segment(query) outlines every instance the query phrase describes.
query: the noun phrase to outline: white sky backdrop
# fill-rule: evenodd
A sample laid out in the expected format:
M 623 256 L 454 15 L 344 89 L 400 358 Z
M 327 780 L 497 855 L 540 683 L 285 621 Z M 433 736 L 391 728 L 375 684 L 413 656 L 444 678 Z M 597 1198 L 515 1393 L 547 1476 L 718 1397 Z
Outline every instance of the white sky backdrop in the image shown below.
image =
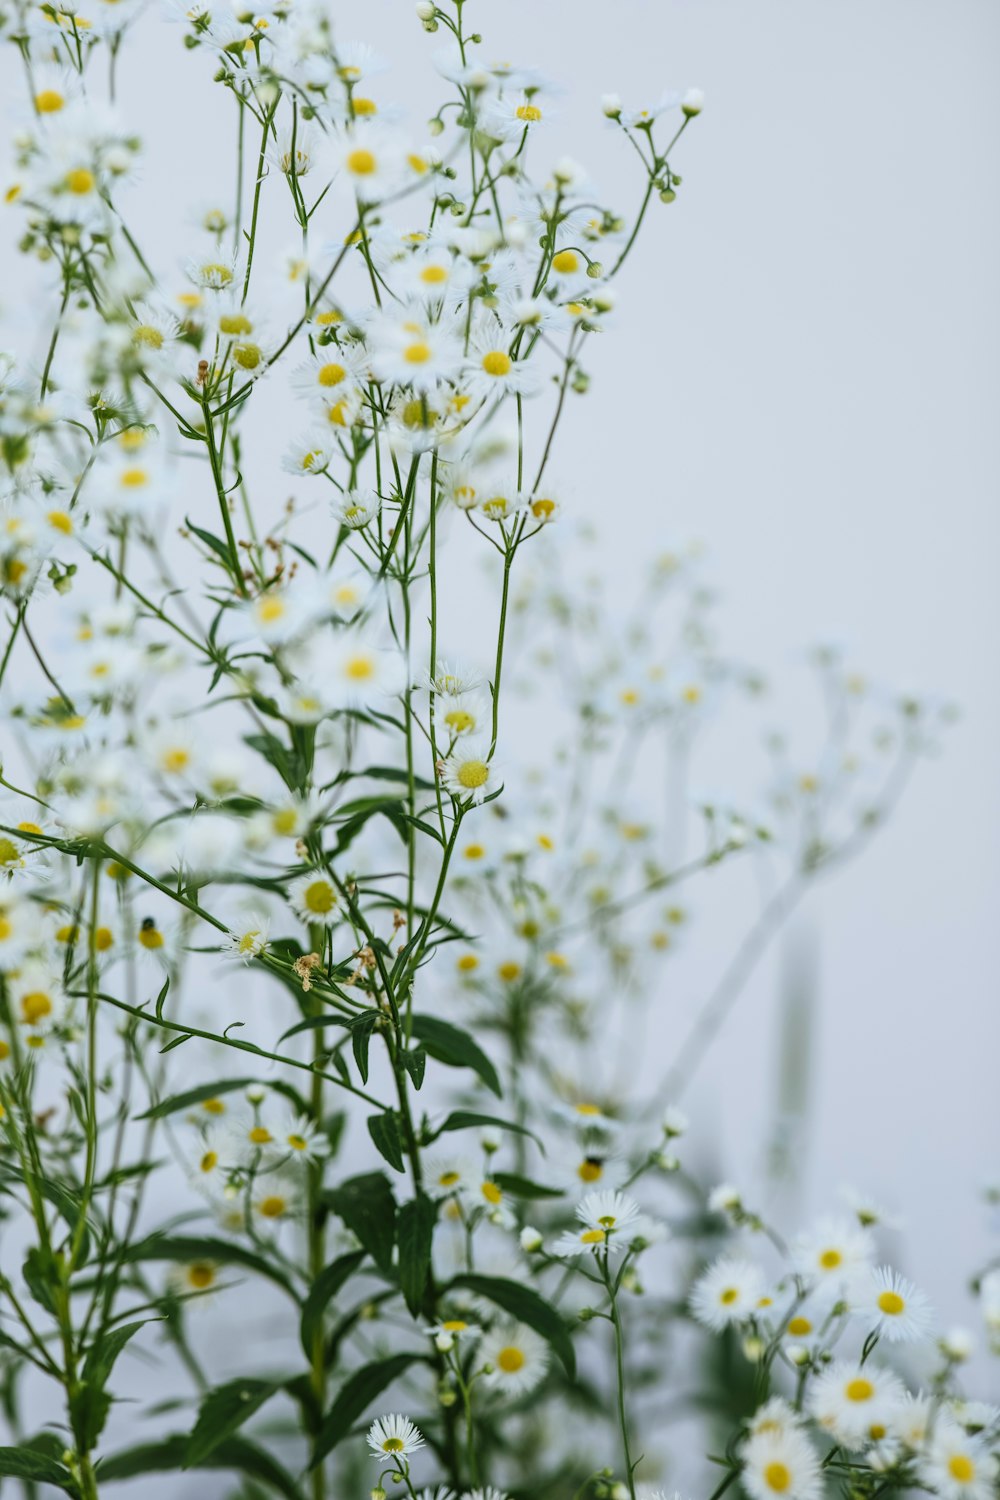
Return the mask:
M 609 88 L 639 104 L 671 86 L 701 85 L 708 102 L 673 163 L 685 178 L 676 205 L 656 213 L 620 284 L 621 316 L 588 362 L 596 378 L 590 398 L 570 404 L 556 467 L 574 508 L 599 526 L 605 566 L 627 596 L 631 569 L 670 539 L 700 537 L 712 550 L 724 637 L 785 684 L 773 719 L 808 729 L 813 716 L 795 646 L 841 636 L 874 675 L 913 690 L 941 689 L 964 706 L 944 759 L 923 768 L 899 815 L 858 866 L 813 897 L 808 917 L 819 946 L 819 1036 L 803 1172 L 808 1203 L 823 1208 L 842 1180 L 868 1188 L 900 1209 L 909 1227 L 904 1262 L 948 1320 L 973 1316 L 961 1280 L 991 1241 L 977 1190 L 996 1168 L 997 1125 L 998 735 L 997 445 L 1000 224 L 994 153 L 1000 134 L 1000 10 L 988 0 L 612 0 L 469 2 L 469 19 L 487 34 L 490 54 L 538 65 L 567 85 L 550 152 L 580 157 L 623 210 L 638 200 L 628 151 L 602 124 L 596 101 Z M 186 205 L 228 178 L 233 123 L 228 100 L 208 83 L 208 59 L 184 53 L 179 30 L 143 28 L 156 50 L 128 50 L 121 71 L 121 107 L 148 141 L 148 167 L 132 198 L 142 238 L 174 281 L 187 234 Z M 761 1167 L 772 1122 L 778 967 L 772 961 L 752 981 L 689 1101 L 728 1176 L 744 1181 Z M 690 946 L 675 970 L 659 1046 L 667 1064 L 680 1017 L 693 1015 L 755 909 L 753 881 L 735 870 L 701 888 Z M 442 38 L 423 37 L 408 0 L 334 4 L 340 37 L 371 39 L 394 63 L 378 94 L 403 100 L 419 124 L 436 90 L 429 57 Z M 0 302 L 15 324 L 30 316 L 10 287 L 28 284 L 11 251 L 18 230 L 11 213 L 0 242 Z M 717 744 L 707 781 L 718 785 L 745 747 Z M 10 51 L 0 61 L 0 99 L 22 88 Z M 460 645 L 466 620 L 457 607 L 451 626 Z M 279 452 L 284 433 L 260 438 Z

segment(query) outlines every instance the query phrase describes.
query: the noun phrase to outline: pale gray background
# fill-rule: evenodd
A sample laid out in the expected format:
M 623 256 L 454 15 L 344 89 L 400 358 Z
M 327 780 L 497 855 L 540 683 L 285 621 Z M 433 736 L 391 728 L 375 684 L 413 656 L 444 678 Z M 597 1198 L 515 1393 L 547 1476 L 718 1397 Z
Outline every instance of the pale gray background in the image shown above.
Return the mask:
M 992 1241 L 978 1192 L 996 1169 L 998 779 L 996 524 L 1000 213 L 995 183 L 1000 9 L 988 0 L 787 0 L 505 2 L 468 5 L 495 55 L 538 64 L 567 85 L 550 151 L 581 157 L 625 208 L 638 197 L 626 149 L 600 121 L 597 97 L 609 88 L 640 104 L 670 86 L 701 85 L 708 103 L 674 162 L 685 178 L 677 204 L 657 214 L 620 285 L 621 316 L 591 365 L 596 394 L 569 409 L 558 467 L 577 509 L 596 518 L 625 591 L 633 563 L 668 538 L 698 536 L 711 545 L 726 634 L 741 654 L 784 678 L 781 718 L 811 726 L 793 648 L 823 635 L 843 636 L 872 674 L 915 690 L 941 689 L 964 707 L 944 758 L 922 770 L 898 817 L 861 864 L 812 900 L 808 930 L 818 944 L 820 1016 L 813 1096 L 801 1170 L 807 1203 L 822 1208 L 842 1180 L 872 1189 L 899 1208 L 909 1227 L 903 1259 L 947 1320 L 973 1320 L 962 1279 Z M 183 248 L 187 201 L 211 189 L 213 152 L 229 157 L 232 117 L 207 82 L 207 60 L 184 55 L 178 34 L 161 30 L 141 63 L 121 68 L 123 107 L 143 123 L 150 158 L 134 200 L 145 243 Z M 729 1175 L 746 1182 L 761 1168 L 773 1120 L 777 963 L 770 962 L 752 982 L 690 1101 Z M 407 0 L 335 5 L 341 36 L 371 38 L 395 63 L 377 94 L 404 99 L 419 122 L 435 89 L 428 58 L 440 39 L 423 37 Z M 673 978 L 674 1016 L 693 1014 L 755 908 L 753 882 L 734 870 L 699 900 L 697 931 Z M 596 400 L 609 430 L 630 434 L 624 445 L 591 436 Z M 13 222 L 0 249 L 9 290 Z M 3 92 L 15 71 L 10 53 L 0 63 Z M 666 1063 L 677 1022 L 661 1038 Z M 719 773 L 741 749 L 727 745 Z

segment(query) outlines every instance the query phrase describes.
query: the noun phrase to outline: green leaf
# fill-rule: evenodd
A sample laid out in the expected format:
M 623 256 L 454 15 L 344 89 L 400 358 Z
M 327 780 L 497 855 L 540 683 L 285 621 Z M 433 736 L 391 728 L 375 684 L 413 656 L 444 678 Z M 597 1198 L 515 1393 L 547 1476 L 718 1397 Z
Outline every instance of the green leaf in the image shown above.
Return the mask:
M 354 1177 L 345 1181 L 339 1188 L 331 1190 L 326 1196 L 330 1206 L 370 1254 L 378 1267 L 387 1274 L 391 1271 L 394 1240 L 396 1205 L 391 1185 L 383 1172 L 375 1172 Z
M 295 1296 L 294 1288 L 283 1272 L 264 1258 L 241 1245 L 211 1236 L 191 1236 L 156 1234 L 129 1246 L 124 1257 L 127 1262 L 172 1261 L 183 1263 L 202 1260 L 240 1266 L 263 1275 L 280 1286 L 291 1295 Z
M 372 1032 L 382 1013 L 378 1010 L 373 1009 L 362 1012 L 348 1023 L 352 1036 L 352 1048 L 362 1081 L 367 1084 L 369 1073 L 369 1048 Z
M 28 1250 L 22 1269 L 23 1278 L 33 1298 L 53 1316 L 57 1316 L 57 1306 L 54 1294 L 61 1284 L 61 1279 L 52 1252 L 45 1246 L 34 1246 Z
M 565 1190 L 546 1186 L 514 1173 L 494 1172 L 493 1179 L 503 1192 L 524 1200 L 537 1200 L 555 1198 L 565 1196 Z
M 531 1130 L 514 1122 L 476 1112 L 458 1110 L 450 1113 L 444 1122 L 436 1131 L 436 1135 L 468 1128 L 483 1126 L 491 1126 L 529 1136 L 538 1146 L 543 1155 L 545 1154 L 542 1142 Z
M 413 1082 L 415 1090 L 419 1091 L 424 1078 L 426 1069 L 427 1053 L 423 1047 L 417 1048 L 405 1049 L 400 1052 L 400 1060 Z
M 225 1079 L 202 1085 L 164 1099 L 143 1113 L 135 1117 L 136 1120 L 159 1119 L 201 1103 L 205 1101 L 251 1085 L 258 1080 L 252 1078 Z
M 23 1445 L 16 1447 L 0 1447 L 0 1476 L 45 1482 L 55 1485 L 73 1496 L 77 1496 L 79 1492 L 68 1469 L 54 1460 Z
M 195 1426 L 188 1440 L 182 1468 L 195 1468 L 281 1388 L 282 1382 L 257 1379 L 236 1379 L 212 1390 L 202 1400 Z
M 224 541 L 210 532 L 194 525 L 189 518 L 185 517 L 185 523 L 188 529 L 195 535 L 218 556 L 222 559 L 228 570 L 231 570 L 232 559 L 229 549 Z
M 422 1193 L 398 1209 L 396 1234 L 399 1254 L 398 1267 L 401 1291 L 412 1316 L 418 1316 L 423 1303 L 431 1266 L 432 1239 L 437 1216 L 437 1205 Z
M 107 1332 L 92 1345 L 86 1357 L 82 1371 L 81 1401 L 73 1410 L 89 1448 L 95 1446 L 104 1427 L 112 1400 L 104 1391 L 115 1363 L 128 1341 L 149 1322 L 161 1321 L 156 1318 L 141 1320 L 120 1326 Z
M 348 1253 L 339 1257 L 321 1271 L 314 1281 L 303 1305 L 300 1328 L 302 1346 L 307 1358 L 312 1361 L 316 1336 L 321 1331 L 323 1315 L 331 1300 L 365 1259 L 367 1251 L 361 1250 Z
M 390 1111 L 383 1111 L 367 1118 L 367 1125 L 370 1136 L 380 1153 L 397 1172 L 405 1173 L 405 1165 L 402 1150 L 402 1144 L 395 1115 Z
M 192 1467 L 243 1472 L 260 1482 L 269 1485 L 288 1500 L 302 1500 L 301 1493 L 293 1477 L 264 1449 L 240 1437 L 228 1437 Z M 187 1439 L 185 1434 L 176 1434 L 163 1440 L 142 1445 L 114 1454 L 102 1460 L 97 1467 L 98 1485 L 150 1473 L 177 1472 Z
M 436 1016 L 413 1015 L 412 1034 L 419 1039 L 430 1056 L 445 1065 L 456 1067 L 468 1067 L 475 1071 L 490 1090 L 498 1097 L 502 1097 L 502 1087 L 494 1065 L 472 1036 L 461 1028 Z
M 451 1287 L 462 1286 L 491 1301 L 515 1318 L 530 1327 L 549 1343 L 571 1378 L 575 1378 L 575 1355 L 564 1320 L 558 1311 L 531 1289 L 516 1281 L 473 1274 L 461 1274 L 453 1279 Z
M 417 1361 L 427 1359 L 424 1355 L 416 1353 L 402 1353 L 368 1364 L 351 1375 L 337 1393 L 317 1435 L 310 1465 L 314 1469 L 349 1432 L 354 1423 L 362 1416 L 376 1397 Z

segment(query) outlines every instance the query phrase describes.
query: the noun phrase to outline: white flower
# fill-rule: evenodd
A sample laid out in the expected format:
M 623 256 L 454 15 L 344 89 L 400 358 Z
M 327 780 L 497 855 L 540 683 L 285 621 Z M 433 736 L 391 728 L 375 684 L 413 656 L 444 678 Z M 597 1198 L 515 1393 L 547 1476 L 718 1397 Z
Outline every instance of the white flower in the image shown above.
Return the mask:
M 890 1341 L 905 1341 L 919 1339 L 925 1335 L 930 1325 L 932 1316 L 927 1297 L 909 1281 L 885 1265 L 872 1271 L 867 1285 L 855 1291 L 851 1299 L 851 1310 L 858 1318 L 868 1321 L 880 1336 Z
M 266 950 L 270 926 L 269 920 L 265 917 L 253 913 L 248 919 L 248 925 L 240 931 L 231 931 L 222 951 L 229 957 L 240 960 L 247 965 Z
M 481 330 L 474 339 L 472 351 L 462 370 L 461 381 L 463 389 L 474 398 L 482 399 L 501 398 L 512 393 L 531 395 L 538 389 L 540 381 L 537 369 L 525 359 L 515 359 L 510 352 L 510 338 L 497 323 L 490 328 Z
M 374 1456 L 381 1461 L 405 1459 L 425 1445 L 423 1437 L 411 1420 L 401 1414 L 392 1414 L 380 1418 L 372 1423 L 367 1436 L 368 1444 Z
M 690 1296 L 690 1306 L 695 1317 L 710 1329 L 717 1332 L 732 1324 L 746 1320 L 758 1309 L 764 1290 L 764 1277 L 760 1269 L 751 1262 L 731 1257 L 721 1257 L 712 1264 L 695 1285 Z
M 565 1232 L 553 1247 L 554 1254 L 563 1256 L 574 1255 L 588 1250 L 594 1253 L 605 1249 L 616 1252 L 626 1249 L 632 1236 L 627 1231 L 639 1221 L 639 1207 L 637 1203 L 620 1192 L 611 1190 L 593 1192 L 586 1195 L 576 1209 L 576 1216 L 584 1226 L 582 1230 Z
M 369 334 L 372 369 L 378 380 L 410 388 L 420 393 L 431 393 L 442 381 L 454 379 L 461 367 L 462 357 L 461 345 L 448 328 L 426 320 L 421 312 L 385 317 L 376 321 Z
M 743 1484 L 753 1500 L 772 1500 L 781 1495 L 790 1500 L 816 1500 L 823 1489 L 819 1459 L 808 1437 L 796 1426 L 787 1426 L 782 1429 L 759 1430 L 741 1446 L 740 1455 L 743 1466 Z
M 980 1441 L 969 1437 L 957 1426 L 945 1420 L 936 1430 L 928 1453 L 920 1468 L 922 1482 L 944 1500 L 993 1500 L 998 1469 L 998 1461 Z
M 381 499 L 374 490 L 368 489 L 345 490 L 342 494 L 335 495 L 331 502 L 331 512 L 337 521 L 350 530 L 359 530 L 364 528 L 378 515 L 382 505 Z
M 405 686 L 405 666 L 398 651 L 384 649 L 368 634 L 356 626 L 335 631 L 329 647 L 324 653 L 325 670 L 324 691 L 331 705 L 339 708 L 362 707 L 379 699 L 402 692 Z
M 498 790 L 503 783 L 495 761 L 491 760 L 489 748 L 485 742 L 467 741 L 463 739 L 443 762 L 441 779 L 444 785 L 454 798 L 465 805 L 478 804 Z
M 305 873 L 290 884 L 288 891 L 289 902 L 301 922 L 332 927 L 338 918 L 340 898 L 336 885 L 326 872 L 320 870 Z
M 848 1220 L 824 1218 L 810 1231 L 800 1236 L 793 1247 L 793 1263 L 798 1274 L 818 1288 L 823 1288 L 834 1298 L 840 1296 L 869 1268 L 873 1248 L 870 1234 Z
M 484 1336 L 479 1352 L 480 1368 L 489 1364 L 491 1373 L 482 1376 L 484 1384 L 498 1388 L 506 1394 L 522 1394 L 537 1385 L 544 1377 L 548 1364 L 548 1349 L 544 1341 L 531 1329 L 521 1323 L 501 1323 Z
M 809 1401 L 810 1409 L 818 1424 L 847 1448 L 860 1449 L 870 1441 L 882 1439 L 890 1429 L 904 1394 L 903 1388 L 897 1378 L 868 1364 L 862 1367 L 841 1360 L 816 1377 Z

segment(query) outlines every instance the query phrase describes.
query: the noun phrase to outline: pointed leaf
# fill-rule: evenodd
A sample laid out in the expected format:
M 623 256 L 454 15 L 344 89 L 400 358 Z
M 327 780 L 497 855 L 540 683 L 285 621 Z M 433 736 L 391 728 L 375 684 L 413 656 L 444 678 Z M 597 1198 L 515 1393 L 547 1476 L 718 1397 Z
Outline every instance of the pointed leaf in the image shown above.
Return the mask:
M 397 1218 L 398 1267 L 401 1290 L 412 1317 L 418 1316 L 423 1303 L 431 1266 L 432 1239 L 437 1216 L 437 1205 L 424 1194 L 419 1194 L 415 1199 L 399 1207 Z
M 382 1171 L 353 1177 L 328 1193 L 327 1199 L 334 1212 L 338 1215 L 372 1256 L 377 1266 L 384 1272 L 390 1272 L 394 1242 L 396 1204 L 390 1182 Z
M 383 1111 L 369 1117 L 367 1121 L 368 1130 L 374 1143 L 381 1154 L 398 1173 L 406 1172 L 399 1131 L 395 1115 L 390 1111 Z
M 212 1390 L 202 1400 L 195 1426 L 188 1440 L 183 1460 L 183 1468 L 195 1468 L 280 1389 L 282 1382 L 257 1379 L 236 1379 Z
M 364 1414 L 374 1400 L 415 1362 L 427 1359 L 424 1355 L 416 1353 L 402 1353 L 369 1364 L 353 1373 L 339 1390 L 317 1436 L 310 1467 L 315 1468 L 349 1432 L 354 1423 Z
M 530 1327 L 550 1344 L 571 1378 L 575 1377 L 575 1356 L 565 1323 L 560 1313 L 530 1288 L 512 1280 L 471 1274 L 461 1274 L 453 1279 L 451 1286 L 463 1286 L 493 1302 L 519 1321 Z
M 302 1347 L 308 1359 L 312 1361 L 316 1336 L 321 1331 L 323 1315 L 329 1303 L 365 1258 L 367 1251 L 361 1250 L 348 1253 L 339 1257 L 321 1271 L 314 1281 L 303 1306 L 300 1328 Z
M 412 1030 L 432 1058 L 449 1066 L 471 1068 L 497 1097 L 502 1097 L 502 1087 L 494 1065 L 472 1036 L 461 1028 L 436 1016 L 414 1014 Z

